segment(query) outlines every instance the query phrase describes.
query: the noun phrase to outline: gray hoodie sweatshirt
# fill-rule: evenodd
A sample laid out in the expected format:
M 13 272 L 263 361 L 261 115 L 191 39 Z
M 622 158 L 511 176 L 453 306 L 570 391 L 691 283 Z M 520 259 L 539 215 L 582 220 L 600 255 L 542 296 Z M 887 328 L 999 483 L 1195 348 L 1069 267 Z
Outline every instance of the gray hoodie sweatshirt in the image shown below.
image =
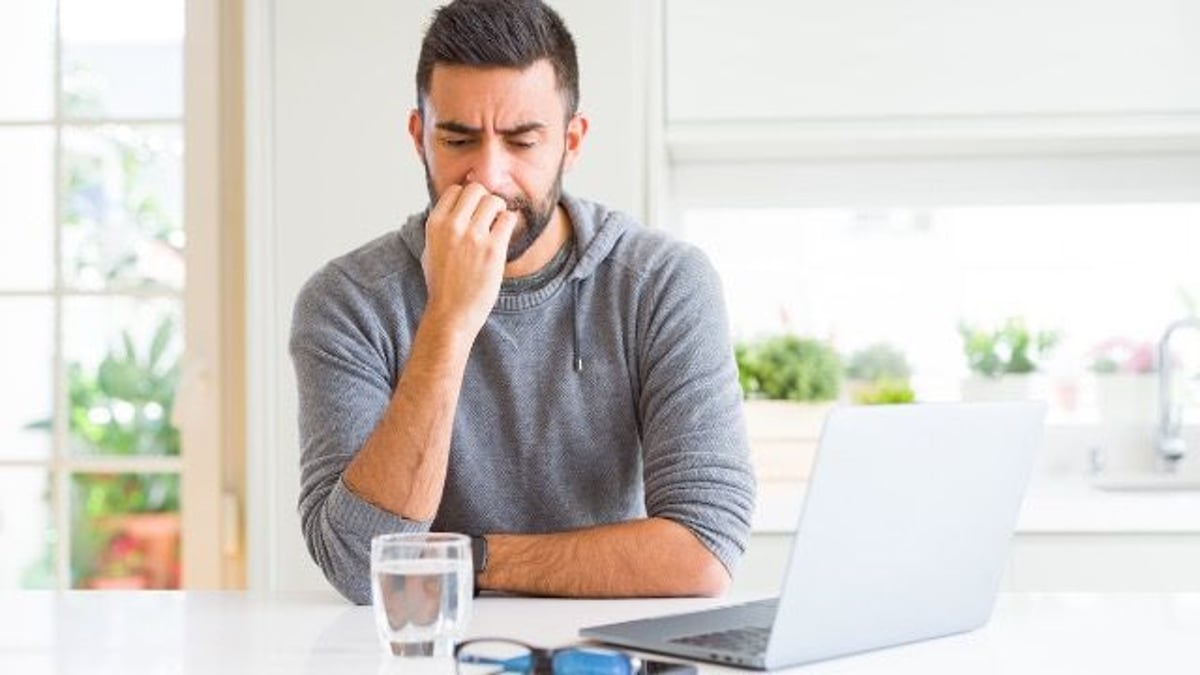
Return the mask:
M 428 298 L 420 261 L 424 245 L 424 213 L 413 216 L 399 229 L 325 265 L 303 287 L 295 306 L 290 347 L 298 381 L 301 458 L 300 516 L 308 550 L 333 586 L 354 603 L 370 602 L 369 553 L 371 537 L 388 532 L 547 533 L 652 516 L 669 519 L 689 529 L 732 572 L 747 542 L 755 493 L 738 383 L 718 274 L 699 250 L 639 225 L 624 214 L 564 195 L 576 246 L 574 264 L 550 284 L 530 292 L 501 295 L 472 347 L 453 425 L 448 472 L 442 500 L 433 522 L 406 520 L 356 497 L 342 481 L 343 471 L 386 412 Z

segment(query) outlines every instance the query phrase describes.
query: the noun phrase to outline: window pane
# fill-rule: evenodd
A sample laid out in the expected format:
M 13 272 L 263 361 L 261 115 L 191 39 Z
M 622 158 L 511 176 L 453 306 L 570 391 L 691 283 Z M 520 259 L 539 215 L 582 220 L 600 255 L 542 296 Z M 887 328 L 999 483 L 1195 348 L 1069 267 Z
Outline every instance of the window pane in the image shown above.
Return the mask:
M 104 118 L 180 117 L 182 108 L 182 47 L 185 4 L 180 0 L 61 0 L 61 17 L 63 92 L 64 115 L 69 117 Z
M 67 286 L 84 289 L 125 288 L 182 288 L 184 272 L 182 214 L 182 139 L 178 127 L 135 128 L 115 125 L 96 129 L 67 129 L 64 133 L 63 275 Z
M 70 449 L 72 453 L 130 456 L 174 456 L 180 454 L 179 433 L 171 418 L 179 377 L 182 346 L 181 302 L 173 300 L 144 301 L 108 298 L 71 298 L 64 301 L 64 346 L 70 410 Z
M 44 469 L 28 468 L 0 468 L 0 552 L 0 589 L 31 588 L 53 588 L 55 584 L 54 575 L 54 544 L 52 511 L 51 506 L 52 488 L 48 473 Z
M 1113 339 L 1136 344 L 1154 342 L 1170 320 L 1197 313 L 1200 296 L 1200 266 L 1195 263 L 1196 234 L 1200 229 L 1200 204 L 1121 204 L 1111 205 L 991 206 L 921 209 L 695 209 L 684 214 L 685 237 L 703 247 L 722 274 L 734 329 L 739 339 L 790 331 L 830 340 L 844 357 L 881 341 L 898 349 L 912 365 L 912 383 L 920 399 L 956 399 L 968 367 L 958 327 L 964 322 L 991 329 L 1016 316 L 1033 331 L 1054 331 L 1060 343 L 1039 368 L 1056 378 L 1075 379 L 1090 369 L 1096 350 Z M 1075 402 L 1065 395 L 1055 403 L 1067 409 Z
M 74 474 L 71 483 L 71 587 L 76 588 L 111 589 L 179 588 L 180 564 L 179 476 L 171 474 L 97 474 Z
M 49 289 L 53 283 L 54 269 L 53 236 L 53 170 L 54 136 L 50 128 L 0 128 L 0 289 Z
M 37 120 L 51 118 L 53 113 L 54 75 L 54 3 L 47 0 L 6 0 L 0 3 L 0 93 L 0 120 L 11 119 Z
M 53 364 L 53 323 L 52 302 L 48 299 L 0 298 L 0 314 L 8 326 L 21 326 L 20 330 L 8 331 L 4 339 L 4 349 L 0 350 L 0 371 L 5 377 L 0 382 L 0 459 L 39 459 L 49 457 L 52 439 Z

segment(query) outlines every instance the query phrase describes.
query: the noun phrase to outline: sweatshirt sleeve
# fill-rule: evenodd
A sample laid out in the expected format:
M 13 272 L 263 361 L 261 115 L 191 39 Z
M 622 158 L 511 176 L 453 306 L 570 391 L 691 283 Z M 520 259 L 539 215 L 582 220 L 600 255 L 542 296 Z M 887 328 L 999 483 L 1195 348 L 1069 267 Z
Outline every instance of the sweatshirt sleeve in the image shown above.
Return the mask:
M 383 533 L 428 531 L 430 522 L 406 520 L 364 501 L 347 488 L 341 477 L 350 461 L 373 431 L 390 402 L 395 375 L 378 325 L 359 289 L 335 267 L 327 266 L 310 280 L 301 291 L 294 309 L 290 346 L 297 381 L 301 454 L 301 481 L 298 508 L 307 549 L 330 583 L 346 598 L 361 605 L 371 602 L 369 571 L 371 538 Z
M 649 286 L 639 302 L 639 368 L 642 385 L 639 402 L 643 431 L 645 499 L 648 515 L 673 520 L 688 528 L 723 563 L 732 576 L 748 541 L 756 491 L 740 391 L 719 276 L 702 252 L 689 245 L 645 281 Z

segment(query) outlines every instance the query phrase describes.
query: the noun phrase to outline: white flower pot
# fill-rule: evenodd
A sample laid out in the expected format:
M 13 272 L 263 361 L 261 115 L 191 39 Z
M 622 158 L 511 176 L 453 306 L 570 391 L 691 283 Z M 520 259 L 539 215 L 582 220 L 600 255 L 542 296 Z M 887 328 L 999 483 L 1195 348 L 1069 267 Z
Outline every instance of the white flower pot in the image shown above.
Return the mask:
M 973 375 L 961 380 L 961 393 L 963 401 L 996 401 L 1027 400 L 1039 397 L 1035 386 L 1035 375 L 1005 375 L 995 378 L 990 378 Z
M 825 418 L 835 404 L 831 402 L 815 403 L 767 400 L 749 400 L 744 405 L 751 448 L 751 457 L 760 480 L 777 481 L 806 481 L 811 473 L 811 467 Z
M 1140 374 L 1118 373 L 1095 376 L 1095 401 L 1100 424 L 1099 438 L 1096 445 L 1105 471 L 1109 473 L 1138 473 L 1155 471 L 1155 448 L 1158 398 L 1158 377 L 1154 374 Z
M 1102 424 L 1109 425 L 1154 425 L 1157 415 L 1158 379 L 1155 374 L 1114 373 L 1095 376 L 1096 408 Z

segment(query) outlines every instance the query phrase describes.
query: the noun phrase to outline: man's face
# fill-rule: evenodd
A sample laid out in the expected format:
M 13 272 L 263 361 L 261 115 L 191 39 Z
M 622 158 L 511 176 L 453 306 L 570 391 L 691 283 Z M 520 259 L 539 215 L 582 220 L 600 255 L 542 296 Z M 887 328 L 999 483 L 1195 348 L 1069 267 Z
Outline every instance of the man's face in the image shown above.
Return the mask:
M 435 202 L 449 186 L 476 182 L 507 201 L 510 209 L 521 214 L 509 247 L 508 261 L 517 260 L 542 233 L 555 211 L 560 194 L 562 173 L 574 163 L 586 124 L 578 116 L 566 121 L 564 104 L 551 63 L 541 59 L 525 69 L 436 65 L 433 69 L 423 117 L 415 110 L 410 116 L 409 129 L 424 164 L 431 202 Z

